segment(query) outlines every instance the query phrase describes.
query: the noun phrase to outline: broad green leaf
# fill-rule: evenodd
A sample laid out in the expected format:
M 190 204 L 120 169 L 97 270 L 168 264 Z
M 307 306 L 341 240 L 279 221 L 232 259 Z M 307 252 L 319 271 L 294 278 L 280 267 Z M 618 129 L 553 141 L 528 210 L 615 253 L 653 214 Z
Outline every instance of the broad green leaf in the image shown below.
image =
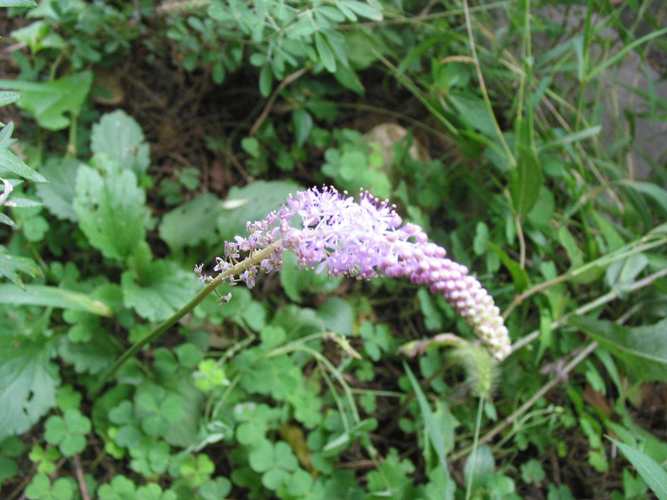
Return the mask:
M 241 188 L 232 187 L 227 197 L 223 203 L 224 210 L 218 220 L 218 227 L 223 241 L 231 239 L 237 235 L 246 234 L 246 223 L 252 221 L 259 220 L 266 216 L 270 211 L 276 209 L 285 203 L 289 194 L 297 192 L 301 187 L 292 181 L 255 181 Z
M 213 244 L 219 239 L 215 226 L 215 222 L 223 211 L 221 200 L 211 193 L 204 193 L 171 211 L 164 216 L 159 227 L 159 235 L 169 246 L 172 252 L 190 246 L 195 246 L 202 242 Z
M 464 473 L 466 481 L 481 482 L 495 472 L 495 461 L 491 449 L 486 445 L 480 445 L 472 452 L 467 457 L 464 467 Z
M 51 307 L 83 311 L 102 316 L 111 316 L 113 311 L 104 303 L 96 299 L 92 299 L 87 295 L 77 292 L 56 287 L 36 285 L 28 285 L 21 287 L 11 284 L 2 284 L 0 287 L 0 304 L 23 305 L 27 305 Z
M 167 318 L 193 298 L 198 289 L 198 284 L 193 272 L 186 272 L 177 265 L 166 261 L 154 261 L 147 264 L 138 271 L 133 270 L 123 273 L 122 278 L 123 299 L 126 306 L 135 309 L 139 315 L 153 322 L 163 320 Z
M 449 100 L 458 114 L 458 118 L 471 128 L 477 130 L 490 137 L 496 137 L 496 129 L 485 105 L 481 98 L 468 93 L 455 92 L 449 95 Z
M 98 123 L 93 126 L 91 140 L 91 148 L 94 154 L 105 154 L 119 165 L 121 169 L 130 168 L 138 175 L 146 170 L 150 164 L 149 147 L 145 140 L 143 132 L 136 120 L 120 109 L 111 113 L 105 114 Z
M 59 130 L 69 126 L 70 120 L 65 114 L 78 115 L 91 87 L 93 76 L 91 71 L 85 71 L 47 82 L 33 82 L 5 80 L 0 80 L 0 88 L 19 91 L 22 95 L 17 104 L 33 115 L 41 127 L 51 130 Z
M 47 182 L 37 185 L 37 192 L 44 205 L 52 214 L 61 219 L 65 220 L 76 221 L 77 217 L 73 205 L 76 192 L 76 182 L 78 170 L 80 164 L 77 160 L 71 159 L 54 160 L 48 162 L 42 170 Z
M 103 176 L 92 168 L 82 165 L 79 169 L 76 182 L 76 196 L 74 202 L 74 209 L 78 218 L 80 227 L 92 245 L 102 252 L 104 256 L 111 259 L 122 260 L 132 254 L 139 243 L 143 242 L 145 235 L 145 225 L 148 215 L 145 205 L 145 193 L 138 187 L 136 176 L 132 170 L 124 170 Z
M 590 317 L 575 317 L 569 318 L 568 323 L 581 329 L 602 344 L 615 351 L 630 355 L 644 361 L 667 365 L 667 318 L 653 325 L 629 328 L 607 321 L 594 319 Z
M 326 329 L 345 336 L 353 335 L 356 317 L 354 307 L 346 300 L 339 297 L 331 297 L 318 307 L 317 312 L 318 317 L 322 320 Z
M 641 451 L 631 446 L 612 439 L 631 464 L 636 468 L 640 475 L 659 500 L 667 500 L 667 470 L 650 457 Z
M 51 342 L 46 339 L 33 340 L 20 337 L 1 336 L 0 341 L 0 440 L 11 435 L 24 433 L 42 417 L 55 403 L 55 390 L 58 383 L 57 368 L 49 361 L 51 353 Z
M 102 372 L 113 364 L 116 356 L 120 354 L 118 344 L 114 342 L 106 331 L 98 331 L 91 337 L 90 341 L 84 343 L 72 342 L 68 337 L 64 337 L 58 348 L 59 356 L 67 363 L 73 365 L 76 373 L 84 373 L 97 374 Z

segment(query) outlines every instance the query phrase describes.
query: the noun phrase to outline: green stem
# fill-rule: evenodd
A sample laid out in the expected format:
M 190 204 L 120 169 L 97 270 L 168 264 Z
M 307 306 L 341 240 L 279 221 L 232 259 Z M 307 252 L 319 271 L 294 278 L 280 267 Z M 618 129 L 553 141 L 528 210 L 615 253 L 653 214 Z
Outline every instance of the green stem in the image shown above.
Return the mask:
M 256 252 L 227 270 L 221 273 L 211 281 L 189 302 L 158 326 L 150 333 L 127 349 L 115 362 L 107 372 L 103 375 L 98 383 L 91 392 L 96 395 L 110 378 L 114 376 L 118 371 L 129 359 L 133 357 L 144 347 L 157 339 L 182 318 L 189 313 L 222 283 L 229 278 L 240 274 L 250 268 L 257 265 L 276 251 L 282 245 L 280 240 L 261 250 Z

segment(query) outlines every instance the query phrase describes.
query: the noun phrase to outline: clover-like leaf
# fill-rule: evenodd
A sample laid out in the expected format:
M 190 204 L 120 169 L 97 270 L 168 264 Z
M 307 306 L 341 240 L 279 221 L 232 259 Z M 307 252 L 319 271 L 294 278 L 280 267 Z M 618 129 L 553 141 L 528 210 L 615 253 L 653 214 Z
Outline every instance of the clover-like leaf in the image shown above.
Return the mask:
M 214 464 L 206 454 L 199 454 L 195 456 L 191 455 L 187 456 L 180 466 L 179 471 L 180 475 L 194 488 L 201 486 L 207 482 L 212 474 L 215 468 Z
M 46 423 L 44 436 L 47 442 L 58 446 L 63 455 L 68 457 L 81 452 L 86 447 L 86 440 L 85 436 L 91 431 L 91 424 L 89 419 L 83 415 L 76 409 L 69 409 L 65 411 L 63 416 L 51 416 Z
M 76 489 L 75 484 L 71 478 L 60 478 L 51 483 L 48 477 L 44 474 L 40 473 L 35 476 L 25 490 L 25 496 L 31 500 L 69 500 L 74 498 Z
M 120 475 L 115 477 L 110 483 L 100 486 L 98 493 L 99 500 L 133 500 L 137 498 L 136 493 L 136 487 L 134 483 L 124 476 Z
M 141 424 L 143 431 L 150 436 L 156 437 L 165 435 L 169 429 L 170 425 L 174 424 L 184 417 L 186 403 L 183 397 L 178 393 L 166 390 L 162 387 L 152 384 L 147 384 L 140 387 L 135 396 L 135 413 Z

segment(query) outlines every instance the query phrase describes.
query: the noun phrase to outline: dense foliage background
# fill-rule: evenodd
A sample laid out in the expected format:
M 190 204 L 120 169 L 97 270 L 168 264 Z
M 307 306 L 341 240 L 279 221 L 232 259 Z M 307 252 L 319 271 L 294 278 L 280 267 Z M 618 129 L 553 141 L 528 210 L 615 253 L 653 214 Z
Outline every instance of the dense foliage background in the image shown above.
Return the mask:
M 667 498 L 667 255 L 667 175 L 664 143 L 667 97 L 660 80 L 667 68 L 667 14 L 660 0 L 501 1 L 221 0 L 160 1 L 1 0 L 2 59 L 0 157 L 0 424 L 0 498 L 107 500 L 261 498 L 309 499 L 576 498 Z M 378 279 L 368 282 L 330 278 L 300 268 L 289 254 L 281 273 L 261 280 L 254 290 L 225 285 L 108 380 L 104 376 L 120 354 L 191 299 L 201 287 L 192 268 L 201 262 L 209 272 L 225 243 L 301 188 L 325 183 L 355 194 L 361 187 L 396 203 L 402 216 L 418 224 L 480 278 L 504 312 L 516 352 L 498 366 L 482 353 L 469 328 L 444 300 L 405 282 Z M 455 350 L 448 341 L 402 345 L 452 332 L 468 342 Z

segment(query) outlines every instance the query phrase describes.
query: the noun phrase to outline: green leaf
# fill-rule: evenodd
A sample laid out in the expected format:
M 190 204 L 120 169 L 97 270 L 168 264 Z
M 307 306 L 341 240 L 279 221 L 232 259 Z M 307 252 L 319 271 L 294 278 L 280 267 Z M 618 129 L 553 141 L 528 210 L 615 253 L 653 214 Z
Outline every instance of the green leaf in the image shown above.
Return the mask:
M 476 481 L 480 482 L 492 475 L 495 470 L 495 461 L 491 449 L 486 445 L 480 445 L 472 452 L 467 457 L 464 467 L 464 474 L 467 482 L 470 481 Z
M 78 409 L 67 409 L 62 417 L 57 415 L 51 417 L 46 421 L 44 437 L 48 443 L 58 446 L 64 456 L 69 457 L 81 452 L 86 447 L 86 442 L 85 435 L 91 431 L 91 425 L 90 420 L 81 414 Z
M 536 203 L 543 185 L 543 172 L 533 144 L 531 125 L 530 120 L 525 119 L 520 122 L 517 139 L 517 165 L 510 173 L 510 190 L 513 206 L 516 212 L 522 216 L 527 215 Z
M 663 211 L 667 214 L 667 190 L 655 184 L 648 182 L 644 182 L 623 180 L 620 184 L 631 188 L 650 197 L 660 206 Z
M 184 271 L 176 264 L 166 261 L 154 261 L 139 270 L 133 270 L 123 273 L 122 278 L 123 299 L 126 307 L 131 307 L 141 316 L 153 322 L 166 319 L 178 309 L 186 304 L 194 295 L 199 287 L 194 273 Z
M 334 54 L 327 40 L 322 33 L 316 32 L 314 37 L 315 39 L 315 46 L 317 50 L 320 60 L 325 68 L 331 73 L 335 73 L 336 69 L 336 62 Z
M 91 138 L 91 148 L 94 154 L 104 154 L 114 161 L 123 169 L 130 168 L 138 175 L 146 171 L 150 163 L 149 152 L 149 147 L 145 140 L 143 132 L 136 120 L 120 109 L 111 113 L 105 114 L 98 123 L 93 126 Z
M 36 182 L 46 182 L 46 179 L 40 174 L 25 164 L 25 162 L 17 156 L 5 146 L 0 146 L 0 176 L 5 176 L 9 173 Z M 4 132 L 11 125 L 7 125 L 0 133 Z
M 107 258 L 121 260 L 131 255 L 137 245 L 145 239 L 145 225 L 148 215 L 145 205 L 145 194 L 138 186 L 135 174 L 130 170 L 112 173 L 104 177 L 94 169 L 82 165 L 79 169 L 76 184 L 76 196 L 74 202 L 74 209 L 79 220 L 79 225 L 91 244 Z
M 34 7 L 38 4 L 33 0 L 0 0 L 0 8 L 23 7 Z
M 135 484 L 124 476 L 118 474 L 109 484 L 105 484 L 100 487 L 98 491 L 99 500 L 137 500 L 136 492 L 136 488 Z
M 13 282 L 15 285 L 22 286 L 23 283 L 19 274 L 25 274 L 34 278 L 41 275 L 41 270 L 37 264 L 31 259 L 12 255 L 5 253 L 3 248 L 0 246 L 0 276 Z
M 456 92 L 449 95 L 449 100 L 458 113 L 458 118 L 471 128 L 477 130 L 490 137 L 496 137 L 496 130 L 488 111 L 482 99 L 474 95 L 467 93 Z
M 8 284 L 4 284 L 0 286 L 0 304 L 25 305 L 32 305 L 76 310 L 83 311 L 102 316 L 111 316 L 112 312 L 108 305 L 96 299 L 92 299 L 87 295 L 62 288 L 38 285 L 27 285 L 22 288 L 16 285 Z
M 581 329 L 599 342 L 615 351 L 624 353 L 639 358 L 645 362 L 649 361 L 663 365 L 667 365 L 667 318 L 653 325 L 629 328 L 607 321 L 594 319 L 586 316 L 582 317 L 575 316 L 567 320 L 570 324 Z
M 523 481 L 527 484 L 538 484 L 545 479 L 545 473 L 540 462 L 535 459 L 531 459 L 524 463 L 521 467 L 521 476 Z
M 118 344 L 112 340 L 108 333 L 104 331 L 97 331 L 88 342 L 75 342 L 65 336 L 59 346 L 59 355 L 65 362 L 73 365 L 76 373 L 85 373 L 96 374 L 100 373 L 111 365 L 120 351 Z
M 232 187 L 223 204 L 224 211 L 217 221 L 222 240 L 228 240 L 237 235 L 245 234 L 246 223 L 250 221 L 259 220 L 266 216 L 270 211 L 276 209 L 285 203 L 289 194 L 296 192 L 300 189 L 299 185 L 290 181 L 255 181 L 241 188 Z
M 218 239 L 217 231 L 213 225 L 223 211 L 221 200 L 209 193 L 204 193 L 166 214 L 163 218 L 159 228 L 160 237 L 167 243 L 173 252 L 189 246 L 195 246 L 202 242 L 213 245 Z
M 313 127 L 313 120 L 310 114 L 305 109 L 298 109 L 293 112 L 292 117 L 297 145 L 300 147 L 304 145 Z
M 335 3 L 340 7 L 338 8 L 347 8 L 360 16 L 375 21 L 381 21 L 383 18 L 382 12 L 379 8 L 357 0 L 342 0 Z
M 2 107 L 15 102 L 20 98 L 20 94 L 15 92 L 0 91 L 0 107 Z
M 91 71 L 86 71 L 43 83 L 28 82 L 17 80 L 0 80 L 0 88 L 20 91 L 21 95 L 18 105 L 33 115 L 41 127 L 51 130 L 59 130 L 68 127 L 71 121 L 64 114 L 78 115 L 91 87 L 93 76 Z
M 621 451 L 637 470 L 642 478 L 657 497 L 659 500 L 663 500 L 667 499 L 667 472 L 663 467 L 650 457 L 641 451 L 631 446 L 612 439 Z
M 283 264 L 280 271 L 280 280 L 285 292 L 290 299 L 295 302 L 302 302 L 302 293 L 329 293 L 335 290 L 339 285 L 341 281 L 339 278 L 333 278 L 324 273 L 319 273 L 315 271 L 301 268 L 298 263 L 296 255 L 291 252 L 286 252 L 283 257 Z
M 404 363 L 404 369 L 406 372 L 417 399 L 424 424 L 425 431 L 434 449 L 435 449 L 445 482 L 448 486 L 443 498 L 453 499 L 454 489 L 451 481 L 447 462 L 446 449 L 448 445 L 445 441 L 445 433 L 440 422 L 436 419 L 429 404 L 427 399 L 414 375 L 407 364 Z M 454 429 L 450 429 L 447 433 L 451 436 Z
M 0 336 L 0 439 L 13 435 L 21 434 L 27 431 L 51 408 L 55 405 L 55 393 L 58 382 L 57 368 L 49 361 L 51 350 L 51 341 L 44 339 L 34 341 L 20 337 Z
M 52 160 L 47 163 L 41 172 L 45 177 L 47 182 L 37 185 L 37 192 L 45 207 L 54 215 L 60 219 L 73 221 L 75 222 L 77 218 L 73 205 L 76 192 L 75 187 L 80 162 L 73 159 L 63 159 L 61 160 Z
M 31 500 L 70 500 L 74 498 L 75 488 L 73 480 L 69 478 L 60 478 L 51 483 L 47 475 L 40 473 L 35 476 L 25 490 L 25 496 Z

